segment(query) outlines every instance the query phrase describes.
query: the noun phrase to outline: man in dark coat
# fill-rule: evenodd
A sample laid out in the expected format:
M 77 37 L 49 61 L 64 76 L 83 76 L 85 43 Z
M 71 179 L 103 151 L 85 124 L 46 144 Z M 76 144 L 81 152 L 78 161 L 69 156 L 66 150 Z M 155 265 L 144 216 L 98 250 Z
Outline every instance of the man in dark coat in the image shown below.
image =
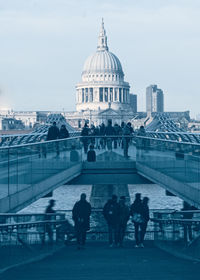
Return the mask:
M 123 132 L 124 138 L 123 136 L 124 156 L 126 158 L 128 158 L 128 152 L 129 144 L 131 140 L 131 139 L 132 138 L 127 136 L 131 136 L 133 131 L 133 127 L 132 129 L 131 124 L 129 121 L 125 126 L 123 130 Z
M 63 126 L 62 124 L 59 132 L 59 138 L 62 139 L 69 138 L 69 133 L 66 127 L 67 126 L 63 124 Z
M 192 219 L 193 217 L 193 212 L 191 211 L 197 210 L 197 208 L 193 206 L 192 206 L 186 202 L 184 200 L 183 204 L 183 208 L 180 210 L 184 211 L 183 214 L 183 219 Z M 193 238 L 192 233 L 192 227 L 190 223 L 186 224 L 183 224 L 184 232 L 184 241 L 187 245 L 188 242 L 191 242 Z M 186 212 L 189 211 L 188 213 Z
M 56 125 L 56 122 L 53 122 L 53 124 L 50 128 L 49 126 L 47 137 L 47 141 L 59 139 L 59 129 Z M 56 140 L 55 147 L 55 148 L 57 156 L 59 156 L 60 153 L 59 148 L 59 144 Z M 53 146 L 52 149 L 54 149 Z
M 89 134 L 89 129 L 87 124 L 86 122 L 81 132 L 81 136 L 83 136 L 82 141 L 84 148 L 84 153 L 87 154 L 89 142 L 89 137 L 87 137 Z
M 106 128 L 105 129 L 105 135 L 109 137 L 106 138 L 107 147 L 110 152 L 112 149 L 112 142 L 113 138 L 109 136 L 114 136 L 115 134 L 115 130 L 113 126 L 112 125 L 112 120 L 108 120 L 108 124 Z
M 82 193 L 79 201 L 75 203 L 75 204 L 72 211 L 72 217 L 74 221 L 75 225 L 76 234 L 77 238 L 78 249 L 84 248 L 86 239 L 86 233 L 90 228 L 90 223 L 91 207 L 90 203 L 86 201 L 86 194 L 84 193 Z
M 53 122 L 53 125 L 49 127 L 47 137 L 47 141 L 51 140 L 55 140 L 59 138 L 59 129 L 56 125 L 56 122 Z
M 49 200 L 49 203 L 45 210 L 45 214 L 53 214 L 57 212 L 52 208 L 55 206 L 55 201 L 56 200 L 53 199 Z M 49 238 L 49 241 L 52 245 L 53 241 L 53 230 L 51 225 L 50 224 L 46 224 L 45 229 L 47 233 Z M 45 220 L 52 220 L 52 216 L 50 215 L 46 215 L 45 218 Z M 45 232 L 44 234 L 44 238 L 43 242 L 45 242 Z
M 106 204 L 104 205 L 103 212 L 104 217 L 108 225 L 109 239 L 109 243 L 110 247 L 113 247 L 113 245 L 117 245 L 118 243 L 118 221 L 119 209 L 119 205 L 117 202 L 117 196 L 113 194 L 112 199 L 108 200 Z M 114 243 L 113 244 L 113 239 L 114 239 Z M 114 234 L 114 238 L 113 237 Z

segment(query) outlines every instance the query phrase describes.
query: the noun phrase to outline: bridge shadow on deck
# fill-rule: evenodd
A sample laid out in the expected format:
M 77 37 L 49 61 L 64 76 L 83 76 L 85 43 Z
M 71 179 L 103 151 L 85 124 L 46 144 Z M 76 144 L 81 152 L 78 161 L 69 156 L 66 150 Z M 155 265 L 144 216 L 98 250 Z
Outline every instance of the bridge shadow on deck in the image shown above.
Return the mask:
M 133 248 L 133 242 L 126 242 L 124 248 L 109 248 L 106 242 L 89 242 L 85 250 L 77 251 L 75 245 L 68 246 L 57 253 L 53 256 L 47 258 L 42 261 L 34 263 L 14 269 L 2 275 L 0 279 L 5 280 L 17 279 L 24 280 L 76 280 L 113 280 L 145 279 L 152 280 L 160 279 L 158 280 L 193 280 L 199 278 L 200 268 L 199 263 L 196 263 L 179 259 L 170 255 L 159 249 L 154 247 L 152 241 L 147 241 L 145 249 L 137 248 Z

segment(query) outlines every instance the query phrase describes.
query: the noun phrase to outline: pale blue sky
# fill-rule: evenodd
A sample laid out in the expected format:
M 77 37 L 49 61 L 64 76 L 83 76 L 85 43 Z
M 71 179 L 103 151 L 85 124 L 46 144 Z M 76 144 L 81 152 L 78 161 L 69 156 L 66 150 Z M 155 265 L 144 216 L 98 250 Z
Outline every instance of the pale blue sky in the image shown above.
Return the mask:
M 87 0 L 83 1 L 59 0 L 0 0 L 0 107 L 10 107 L 17 110 L 75 110 L 75 84 L 81 80 L 81 73 L 84 61 L 92 53 L 96 51 L 98 33 L 102 16 L 104 19 L 107 33 L 109 49 L 119 57 L 125 73 L 125 80 L 131 84 L 131 92 L 138 94 L 138 110 L 145 110 L 145 88 L 150 84 L 157 84 L 165 92 L 165 110 L 172 111 L 190 110 L 193 117 L 200 112 L 200 92 L 199 88 L 200 66 L 200 0 L 194 0 L 122 0 Z

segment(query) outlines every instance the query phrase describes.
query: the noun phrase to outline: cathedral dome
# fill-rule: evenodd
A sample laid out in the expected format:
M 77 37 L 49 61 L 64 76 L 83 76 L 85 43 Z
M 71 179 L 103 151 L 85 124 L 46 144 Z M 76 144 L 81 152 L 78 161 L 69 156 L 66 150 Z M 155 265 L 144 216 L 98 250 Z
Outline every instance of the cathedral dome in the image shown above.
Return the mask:
M 84 64 L 83 71 L 82 75 L 83 74 L 109 73 L 123 75 L 123 72 L 121 64 L 119 59 L 112 53 L 107 50 L 101 50 L 99 51 L 98 51 L 87 58 Z
M 106 74 L 104 73 L 112 74 L 116 74 L 122 77 L 124 76 L 120 60 L 118 59 L 116 55 L 109 51 L 107 44 L 107 39 L 106 32 L 104 28 L 104 23 L 102 20 L 102 23 L 100 33 L 98 39 L 98 44 L 96 53 L 93 54 L 87 58 L 84 64 L 82 75 L 99 74 L 97 73 Z
M 110 108 L 114 110 L 130 110 L 129 83 L 124 81 L 124 75 L 121 63 L 117 56 L 108 50 L 106 31 L 105 32 L 103 18 L 98 39 L 98 43 L 96 52 L 87 58 L 84 64 L 82 73 L 81 82 L 76 85 L 76 105 L 77 111 L 93 111 L 106 110 Z

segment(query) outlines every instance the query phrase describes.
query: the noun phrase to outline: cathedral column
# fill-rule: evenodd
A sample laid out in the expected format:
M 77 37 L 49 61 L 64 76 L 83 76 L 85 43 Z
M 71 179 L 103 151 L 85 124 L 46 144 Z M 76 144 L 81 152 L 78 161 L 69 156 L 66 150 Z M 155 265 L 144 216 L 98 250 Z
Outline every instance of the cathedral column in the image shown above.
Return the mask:
M 116 100 L 116 102 L 119 102 L 119 88 L 115 88 L 117 89 Z
M 83 102 L 82 101 L 82 90 L 80 88 L 79 93 L 79 103 Z
M 105 88 L 103 86 L 103 102 L 105 102 Z
M 86 103 L 86 88 L 84 88 L 84 103 Z
M 127 103 L 129 103 L 129 90 L 127 88 Z
M 124 89 L 124 103 L 126 103 L 126 89 Z

